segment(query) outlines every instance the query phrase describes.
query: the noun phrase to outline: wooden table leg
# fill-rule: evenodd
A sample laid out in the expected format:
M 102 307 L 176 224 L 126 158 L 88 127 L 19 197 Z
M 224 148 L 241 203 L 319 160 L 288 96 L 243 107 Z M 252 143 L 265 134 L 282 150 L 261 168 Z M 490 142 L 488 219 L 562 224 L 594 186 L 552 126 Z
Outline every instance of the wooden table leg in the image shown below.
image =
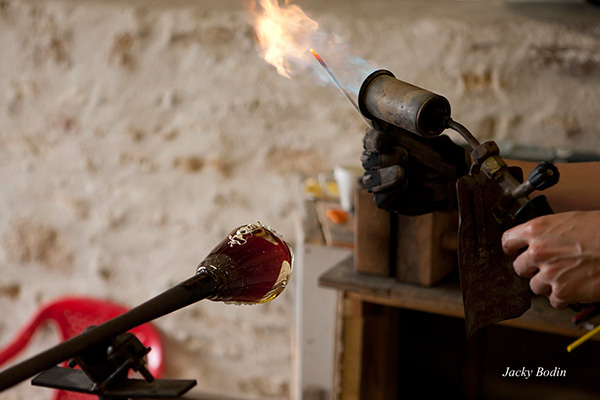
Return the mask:
M 396 398 L 397 387 L 398 344 L 396 339 L 397 335 L 399 320 L 398 310 L 394 308 L 362 302 L 358 300 L 344 297 L 339 297 L 342 304 L 340 312 L 341 316 L 337 321 L 341 324 L 336 345 L 338 365 L 336 373 L 336 387 L 338 391 L 338 398 L 342 400 L 387 400 Z

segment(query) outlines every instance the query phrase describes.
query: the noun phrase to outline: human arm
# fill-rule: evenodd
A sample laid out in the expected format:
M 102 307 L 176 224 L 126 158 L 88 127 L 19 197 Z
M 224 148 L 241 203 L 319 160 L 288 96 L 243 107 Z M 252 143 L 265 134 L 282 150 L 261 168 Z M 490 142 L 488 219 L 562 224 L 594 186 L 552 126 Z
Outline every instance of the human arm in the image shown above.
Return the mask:
M 534 293 L 547 296 L 554 307 L 562 308 L 571 303 L 590 303 L 600 301 L 600 210 L 600 194 L 600 186 L 598 180 L 600 173 L 600 162 L 557 164 L 560 174 L 559 183 L 543 192 L 556 214 L 540 217 L 506 231 L 502 239 L 504 251 L 511 256 L 516 257 L 513 266 L 517 274 L 530 279 L 530 287 Z M 536 163 L 509 160 L 508 164 L 522 167 L 526 176 Z
M 580 162 L 578 163 L 557 163 L 556 165 L 560 174 L 559 182 L 554 186 L 547 189 L 543 192 L 555 213 L 578 210 L 583 211 L 600 210 L 600 162 Z M 506 160 L 507 164 L 511 166 L 517 166 L 523 169 L 524 176 L 528 176 L 530 172 L 538 163 L 515 160 Z
M 600 194 L 600 186 L 598 182 L 600 171 L 600 162 L 558 164 L 560 179 L 558 184 L 544 192 L 556 214 L 540 217 L 506 231 L 503 236 L 503 249 L 509 255 L 516 257 L 513 266 L 518 275 L 531 279 L 530 286 L 534 293 L 547 296 L 554 307 L 562 308 L 571 303 L 588 303 L 600 301 L 600 210 Z M 526 174 L 535 167 L 535 163 L 515 161 L 508 163 L 522 167 Z
M 570 303 L 600 302 L 600 217 L 597 212 L 562 213 L 538 218 L 507 231 L 503 238 L 503 249 L 509 256 L 516 257 L 514 268 L 518 274 L 531 279 L 530 286 L 535 293 L 549 296 L 554 307 L 563 307 Z M 415 150 L 427 151 L 428 141 L 400 143 L 386 143 L 377 132 L 368 131 L 365 137 L 365 152 L 362 157 L 365 170 L 364 183 L 374 194 L 375 201 L 379 207 L 404 214 L 415 215 L 421 213 L 447 209 L 456 205 L 450 200 L 456 195 L 452 185 L 468 169 L 458 151 L 449 143 L 439 143 L 448 146 L 431 149 L 432 159 L 410 158 Z M 554 211 L 558 213 L 573 210 L 600 210 L 600 186 L 597 181 L 600 174 L 600 161 L 587 163 L 557 164 L 561 178 L 558 184 L 544 191 Z M 506 160 L 508 165 L 522 167 L 525 177 L 538 163 L 510 160 Z M 437 163 L 444 167 L 435 173 L 430 172 Z M 435 194 L 445 201 L 435 201 Z M 580 250 L 583 243 L 588 251 Z M 452 157 L 445 153 L 449 148 Z M 417 184 L 409 187 L 411 180 Z M 422 165 L 424 160 L 430 165 Z
M 534 293 L 548 297 L 553 307 L 563 308 L 572 303 L 592 303 L 600 301 L 600 211 L 572 211 L 540 217 L 506 231 L 502 238 L 503 251 L 510 256 L 516 257 L 513 266 L 517 274 L 530 280 L 530 287 Z

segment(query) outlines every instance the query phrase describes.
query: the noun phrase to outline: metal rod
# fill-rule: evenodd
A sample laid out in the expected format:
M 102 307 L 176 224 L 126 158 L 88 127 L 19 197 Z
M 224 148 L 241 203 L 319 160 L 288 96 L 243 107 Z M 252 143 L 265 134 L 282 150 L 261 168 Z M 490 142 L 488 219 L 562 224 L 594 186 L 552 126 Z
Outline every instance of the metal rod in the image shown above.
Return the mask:
M 598 326 L 597 326 L 592 330 L 588 332 L 567 346 L 567 351 L 570 352 L 597 334 L 600 333 L 600 325 Z
M 131 329 L 213 295 L 217 286 L 215 279 L 207 274 L 196 274 L 188 280 L 184 281 L 125 313 L 102 324 L 85 331 L 79 335 L 65 341 L 37 355 L 0 372 L 0 392 L 13 386 L 45 370 L 73 357 L 90 346 L 102 340 L 114 337 Z
M 468 143 L 473 150 L 480 145 L 480 142 L 472 135 L 468 129 L 461 124 L 455 121 L 450 118 L 447 122 L 447 127 L 459 133 Z
M 316 52 L 314 49 L 310 49 L 311 54 L 315 57 L 320 64 L 325 70 L 334 83 L 340 90 L 344 96 L 345 96 L 355 109 L 369 128 L 373 128 L 371 122 L 366 119 L 360 111 L 358 105 L 343 86 L 339 80 L 333 72 L 324 61 Z

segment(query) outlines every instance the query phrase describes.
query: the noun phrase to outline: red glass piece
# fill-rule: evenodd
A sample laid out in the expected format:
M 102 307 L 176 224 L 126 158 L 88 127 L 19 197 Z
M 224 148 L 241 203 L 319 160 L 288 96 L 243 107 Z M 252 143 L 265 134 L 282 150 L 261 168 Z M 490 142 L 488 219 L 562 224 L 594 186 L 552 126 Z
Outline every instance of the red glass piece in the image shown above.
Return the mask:
M 217 282 L 216 294 L 210 297 L 211 300 L 246 304 L 264 303 L 278 296 L 287 286 L 292 268 L 293 256 L 290 246 L 278 235 L 274 231 L 258 223 L 242 226 L 232 231 L 230 235 L 216 246 L 206 258 L 199 264 L 198 273 L 211 274 Z

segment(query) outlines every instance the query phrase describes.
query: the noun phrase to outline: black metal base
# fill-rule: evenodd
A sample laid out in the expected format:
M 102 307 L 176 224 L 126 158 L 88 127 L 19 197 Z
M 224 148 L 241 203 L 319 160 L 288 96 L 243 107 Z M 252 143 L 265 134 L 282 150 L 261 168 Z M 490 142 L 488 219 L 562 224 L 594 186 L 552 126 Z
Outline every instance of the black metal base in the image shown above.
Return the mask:
M 43 372 L 34 378 L 31 382 L 34 385 L 101 396 L 105 399 L 149 398 L 158 399 L 167 399 L 178 398 L 195 386 L 196 380 L 177 380 L 157 379 L 150 383 L 140 379 L 127 379 L 112 386 L 107 390 L 101 392 L 94 388 L 94 384 L 83 371 L 75 369 L 55 366 Z

